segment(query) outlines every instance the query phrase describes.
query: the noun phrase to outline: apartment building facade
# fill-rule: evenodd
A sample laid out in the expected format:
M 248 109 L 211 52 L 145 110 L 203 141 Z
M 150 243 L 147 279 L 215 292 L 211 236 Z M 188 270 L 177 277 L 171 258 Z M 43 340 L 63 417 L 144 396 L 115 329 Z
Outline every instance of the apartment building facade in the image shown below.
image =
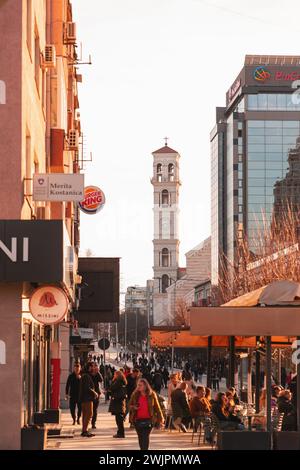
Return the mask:
M 79 148 L 76 140 L 81 131 L 77 114 L 79 105 L 77 89 L 78 82 L 75 26 L 73 22 L 71 3 L 67 0 L 46 1 L 26 0 L 0 2 L 0 80 L 1 84 L 0 115 L 0 280 L 1 303 L 0 308 L 0 338 L 2 349 L 0 364 L 0 410 L 1 416 L 0 449 L 21 449 L 21 428 L 34 422 L 35 413 L 54 408 L 53 385 L 53 360 L 59 360 L 60 378 L 62 384 L 69 370 L 69 327 L 72 320 L 72 308 L 74 304 L 79 243 L 79 217 L 75 202 L 36 201 L 33 196 L 33 177 L 38 174 L 79 173 Z M 68 312 L 60 324 L 48 325 L 36 321 L 30 312 L 29 301 L 36 288 L 46 285 L 55 286 L 62 290 L 68 299 Z

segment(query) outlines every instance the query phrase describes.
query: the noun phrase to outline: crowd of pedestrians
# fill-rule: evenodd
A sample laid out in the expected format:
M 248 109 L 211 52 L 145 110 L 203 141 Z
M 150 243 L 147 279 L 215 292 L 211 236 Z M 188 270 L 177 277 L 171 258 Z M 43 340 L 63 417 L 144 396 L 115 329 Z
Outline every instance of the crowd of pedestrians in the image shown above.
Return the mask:
M 128 367 L 126 355 L 124 366 L 117 369 L 110 364 L 104 364 L 101 356 L 89 356 L 87 364 L 82 368 L 80 362 L 76 362 L 72 373 L 68 378 L 66 386 L 66 395 L 69 400 L 70 410 L 74 425 L 79 424 L 82 418 L 82 437 L 93 437 L 94 435 L 88 428 L 96 429 L 97 417 L 100 395 L 109 403 L 108 411 L 115 417 L 116 431 L 112 438 L 125 439 L 125 423 L 127 416 L 131 427 L 136 430 L 141 450 L 148 450 L 149 446 L 150 435 L 153 428 L 170 427 L 186 433 L 188 428 L 192 426 L 197 430 L 201 422 L 205 424 L 206 420 L 212 413 L 217 419 L 221 429 L 244 429 L 244 425 L 236 410 L 241 402 L 234 387 L 229 387 L 226 392 L 220 392 L 218 382 L 226 372 L 227 363 L 216 361 L 213 365 L 212 384 L 216 394 L 212 399 L 212 390 L 197 383 L 205 371 L 205 366 L 191 361 L 186 362 L 181 372 L 169 373 L 168 357 L 151 354 L 149 358 L 142 354 L 137 356 L 131 355 L 130 359 L 133 359 L 133 367 Z M 296 430 L 296 410 L 294 394 L 274 382 L 273 387 L 272 407 L 284 415 L 284 430 Z M 260 411 L 261 417 L 256 417 L 256 426 L 265 425 L 266 407 L 266 393 L 264 388 L 261 393 L 260 404 Z M 204 426 L 205 439 L 210 442 L 212 438 L 209 426 Z M 290 389 L 293 385 L 293 377 L 290 378 Z

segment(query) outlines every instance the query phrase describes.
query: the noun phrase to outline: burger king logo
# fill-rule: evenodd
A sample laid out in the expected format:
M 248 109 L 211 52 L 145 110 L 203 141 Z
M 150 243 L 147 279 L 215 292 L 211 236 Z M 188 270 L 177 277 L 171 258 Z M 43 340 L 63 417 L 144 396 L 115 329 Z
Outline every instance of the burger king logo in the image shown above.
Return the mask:
M 264 67 L 260 66 L 254 70 L 254 71 L 253 75 L 255 80 L 260 81 L 258 82 L 263 82 L 270 78 L 271 76 L 270 72 L 265 69 Z
M 79 203 L 79 207 L 84 213 L 89 214 L 94 214 L 98 212 L 104 207 L 105 201 L 105 196 L 102 190 L 99 188 L 95 186 L 89 186 L 84 189 L 84 200 Z

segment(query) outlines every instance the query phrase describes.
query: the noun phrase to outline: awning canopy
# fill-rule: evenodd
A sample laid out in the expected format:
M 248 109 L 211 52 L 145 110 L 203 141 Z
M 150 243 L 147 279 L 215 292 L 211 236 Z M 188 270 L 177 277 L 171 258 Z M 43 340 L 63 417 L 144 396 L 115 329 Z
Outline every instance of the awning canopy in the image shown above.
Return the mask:
M 300 296 L 300 284 L 293 281 L 277 281 L 266 286 L 232 300 L 220 307 L 192 307 L 190 310 L 191 332 L 194 335 L 202 335 L 257 336 L 284 336 L 291 337 L 300 336 L 300 311 L 298 307 Z M 265 307 L 255 305 L 268 305 Z
M 152 348 L 168 348 L 172 347 L 179 348 L 207 348 L 208 344 L 208 336 L 193 335 L 190 330 L 172 331 L 166 327 L 165 328 L 159 329 L 155 328 L 150 330 L 150 343 Z M 235 346 L 238 348 L 256 348 L 256 336 L 246 337 L 237 336 L 235 340 Z M 229 348 L 229 341 L 228 336 L 212 336 L 212 347 L 222 347 Z M 290 341 L 290 338 L 280 336 L 272 337 L 272 341 L 276 342 L 277 346 L 280 342 L 284 347 L 284 343 Z
M 278 280 L 280 281 L 275 281 L 267 285 L 238 297 L 221 306 L 226 307 L 253 307 L 259 305 L 283 305 L 300 304 L 300 284 L 294 281 L 286 280 Z

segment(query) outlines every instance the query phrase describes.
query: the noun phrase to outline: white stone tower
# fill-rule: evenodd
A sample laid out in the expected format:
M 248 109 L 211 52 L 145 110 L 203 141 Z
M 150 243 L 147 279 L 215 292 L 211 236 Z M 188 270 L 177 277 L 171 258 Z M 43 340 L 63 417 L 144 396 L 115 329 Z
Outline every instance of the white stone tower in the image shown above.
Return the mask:
M 154 263 L 153 267 L 154 275 L 153 316 L 154 325 L 163 325 L 168 321 L 167 294 L 166 289 L 178 279 L 179 247 L 179 195 L 180 182 L 179 175 L 179 161 L 180 157 L 179 153 L 168 146 L 166 137 L 165 146 L 152 153 L 153 157 L 153 177 L 151 180 L 154 191 L 154 237 L 153 241 L 154 255 Z

